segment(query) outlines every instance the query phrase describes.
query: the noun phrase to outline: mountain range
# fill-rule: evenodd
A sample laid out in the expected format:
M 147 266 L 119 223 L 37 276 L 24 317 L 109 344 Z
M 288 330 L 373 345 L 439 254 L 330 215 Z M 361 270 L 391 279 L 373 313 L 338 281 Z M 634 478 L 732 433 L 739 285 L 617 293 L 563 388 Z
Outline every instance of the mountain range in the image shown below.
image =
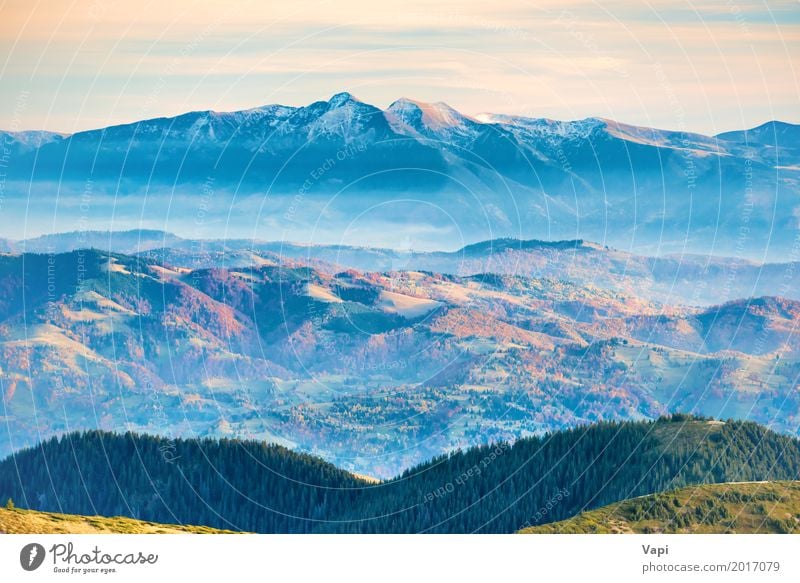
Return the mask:
M 76 231 L 51 234 L 23 240 L 0 240 L 0 250 L 9 253 L 62 253 L 91 248 L 108 252 L 142 256 L 150 260 L 187 267 L 247 267 L 257 265 L 267 256 L 275 261 L 288 260 L 304 263 L 332 274 L 348 269 L 370 272 L 422 271 L 464 276 L 488 273 L 510 276 L 557 279 L 629 294 L 666 304 L 711 305 L 753 296 L 776 295 L 800 301 L 800 262 L 766 263 L 725 256 L 683 254 L 654 257 L 638 255 L 584 240 L 545 241 L 541 240 L 498 239 L 477 242 L 454 251 L 425 251 L 345 245 L 312 245 L 254 239 L 188 239 L 160 230 L 135 229 L 119 231 Z
M 781 262 L 795 260 L 800 204 L 800 126 L 774 120 L 752 129 L 709 135 L 633 126 L 602 118 L 562 121 L 496 114 L 464 115 L 444 104 L 400 99 L 384 110 L 344 93 L 301 107 L 272 105 L 231 113 L 202 111 L 65 135 L 46 132 L 0 132 L 6 150 L 4 215 L 17 225 L 15 233 L 65 231 L 78 224 L 86 228 L 165 228 L 189 237 L 227 237 L 247 232 L 264 239 L 448 250 L 497 237 L 592 240 L 640 254 L 703 253 Z
M 785 433 L 796 433 L 800 403 L 796 389 L 800 371 L 800 300 L 774 294 L 707 304 L 659 300 L 668 284 L 641 259 L 585 242 L 493 242 L 464 249 L 474 269 L 466 274 L 412 270 L 363 271 L 312 258 L 318 249 L 305 249 L 305 259 L 245 246 L 233 250 L 223 244 L 175 241 L 130 255 L 98 249 L 0 255 L 0 373 L 5 431 L 0 434 L 0 453 L 8 454 L 48 436 L 79 429 L 130 430 L 168 436 L 209 436 L 264 440 L 318 455 L 345 469 L 383 478 L 454 449 L 535 435 L 601 420 L 653 418 L 672 411 L 759 421 Z M 709 290 L 735 289 L 733 274 L 744 273 L 754 285 L 770 269 L 717 260 L 721 271 L 706 271 Z M 131 248 L 132 239 L 149 237 L 154 246 L 165 234 L 86 235 Z M 775 265 L 772 282 L 784 282 L 793 265 Z M 526 275 L 499 268 L 519 262 L 532 268 Z M 431 254 L 420 259 L 457 265 L 453 258 Z M 362 256 L 381 259 L 389 253 L 366 249 Z M 72 240 L 48 237 L 46 245 Z M 692 296 L 691 288 L 672 297 Z M 333 249 L 319 250 L 326 259 Z

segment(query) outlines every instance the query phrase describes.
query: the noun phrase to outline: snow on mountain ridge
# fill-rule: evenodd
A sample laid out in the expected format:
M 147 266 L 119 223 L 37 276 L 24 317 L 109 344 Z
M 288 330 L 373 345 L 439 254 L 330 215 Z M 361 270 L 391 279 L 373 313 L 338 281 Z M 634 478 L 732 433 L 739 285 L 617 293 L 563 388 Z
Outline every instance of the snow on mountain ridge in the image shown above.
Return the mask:
M 341 92 L 332 96 L 328 101 L 328 102 L 332 108 L 340 107 L 349 103 L 365 103 L 348 92 Z
M 359 134 L 365 131 L 369 132 L 370 126 L 374 127 L 378 118 L 382 118 L 382 112 L 379 108 L 365 103 L 346 92 L 342 92 L 331 97 L 327 102 L 327 110 L 321 113 L 316 119 L 312 119 L 308 125 L 308 135 L 310 139 L 319 136 L 338 136 L 349 142 L 357 139 Z
M 418 101 L 406 98 L 400 98 L 394 102 L 384 111 L 384 115 L 393 129 L 402 134 L 416 136 L 464 145 L 476 139 L 481 130 L 482 123 L 471 117 L 463 114 L 443 102 L 430 103 Z
M 14 142 L 26 148 L 34 149 L 46 144 L 66 138 L 69 134 L 40 130 L 8 131 L 8 132 L 0 130 L 0 143 L 9 142 Z
M 216 139 L 229 139 L 235 134 L 253 133 L 253 138 L 264 139 L 274 130 L 283 133 L 306 132 L 309 137 L 324 135 L 344 136 L 380 122 L 382 116 L 390 129 L 403 135 L 460 141 L 476 138 L 482 125 L 498 126 L 524 140 L 532 139 L 552 145 L 568 140 L 585 140 L 600 130 L 615 138 L 658 147 L 680 147 L 680 141 L 691 143 L 685 148 L 703 152 L 723 154 L 730 149 L 727 144 L 745 142 L 768 143 L 776 141 L 775 135 L 783 136 L 797 132 L 798 125 L 773 120 L 751 129 L 727 132 L 713 136 L 632 125 L 596 117 L 567 121 L 504 114 L 484 113 L 473 116 L 465 115 L 443 102 L 429 103 L 402 97 L 383 110 L 360 100 L 349 92 L 338 92 L 325 101 L 319 101 L 300 107 L 272 104 L 232 112 L 194 111 L 171 117 L 159 117 L 101 128 L 107 138 L 117 137 L 127 139 L 134 135 L 139 136 L 163 134 L 173 139 L 181 137 Z M 68 134 L 42 131 L 1 132 L 9 140 L 28 148 L 34 148 L 62 139 L 89 134 L 97 129 Z
M 603 118 L 591 117 L 579 120 L 567 121 L 544 118 L 535 118 L 513 115 L 482 113 L 475 117 L 483 123 L 489 123 L 523 127 L 529 131 L 543 134 L 548 133 L 564 137 L 574 137 L 585 138 L 598 128 L 606 127 L 612 121 Z
M 409 120 L 420 121 L 432 129 L 439 129 L 465 126 L 466 122 L 479 123 L 474 119 L 459 112 L 447 104 L 442 102 L 430 103 L 418 101 L 406 98 L 400 98 L 391 104 L 385 112 L 398 116 L 408 123 Z

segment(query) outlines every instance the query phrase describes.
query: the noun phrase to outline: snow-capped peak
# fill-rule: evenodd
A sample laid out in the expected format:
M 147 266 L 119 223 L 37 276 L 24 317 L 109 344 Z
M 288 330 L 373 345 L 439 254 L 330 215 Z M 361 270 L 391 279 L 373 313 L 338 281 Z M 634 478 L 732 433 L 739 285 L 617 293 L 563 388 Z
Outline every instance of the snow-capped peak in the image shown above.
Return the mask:
M 390 115 L 394 116 L 407 125 L 417 129 L 420 123 L 429 129 L 436 130 L 451 128 L 462 128 L 470 121 L 475 121 L 442 102 L 432 103 L 423 102 L 405 98 L 400 98 L 391 104 L 387 110 Z
M 328 101 L 329 105 L 333 108 L 340 107 L 349 103 L 361 103 L 361 101 L 350 93 L 348 92 L 341 92 L 332 96 Z

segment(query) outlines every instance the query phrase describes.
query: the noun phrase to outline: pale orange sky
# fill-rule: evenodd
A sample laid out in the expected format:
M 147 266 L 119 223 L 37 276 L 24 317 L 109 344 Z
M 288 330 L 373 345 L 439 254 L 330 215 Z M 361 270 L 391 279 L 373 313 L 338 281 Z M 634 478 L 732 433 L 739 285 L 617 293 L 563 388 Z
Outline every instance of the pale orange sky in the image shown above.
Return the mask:
M 387 3 L 346 1 L 242 2 L 183 0 L 165 2 L 0 0 L 0 129 L 45 129 L 68 132 L 198 109 L 235 110 L 276 102 L 299 106 L 347 89 L 365 101 L 384 107 L 401 95 L 428 101 L 444 101 L 469 115 L 487 111 L 566 119 L 600 116 L 637 124 L 710 133 L 755 125 L 770 119 L 800 122 L 800 82 L 795 64 L 800 50 L 800 5 L 792 1 L 767 2 L 727 0 L 691 2 L 588 2 L 573 0 L 526 2 L 517 0 L 424 2 L 417 0 Z

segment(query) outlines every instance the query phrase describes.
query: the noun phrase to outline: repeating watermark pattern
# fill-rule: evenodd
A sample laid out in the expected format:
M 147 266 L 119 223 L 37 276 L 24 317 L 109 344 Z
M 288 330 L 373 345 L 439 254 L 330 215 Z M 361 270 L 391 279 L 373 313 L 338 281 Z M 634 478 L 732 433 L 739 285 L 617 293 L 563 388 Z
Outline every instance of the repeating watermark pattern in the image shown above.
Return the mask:
M 548 499 L 546 503 L 534 513 L 528 521 L 521 525 L 520 530 L 546 522 L 548 518 L 552 515 L 554 509 L 558 507 L 562 502 L 570 496 L 570 490 L 565 487 L 560 489 Z
M 460 494 L 486 491 L 486 478 L 507 461 L 512 441 L 591 421 L 653 417 L 677 407 L 753 413 L 795 434 L 797 368 L 791 330 L 783 347 L 770 348 L 777 326 L 761 323 L 748 334 L 749 354 L 736 360 L 731 345 L 710 350 L 708 332 L 721 317 L 708 306 L 709 296 L 732 297 L 746 272 L 776 270 L 774 294 L 795 295 L 800 233 L 783 256 L 784 266 L 745 262 L 755 238 L 777 236 L 776 228 L 763 229 L 765 166 L 780 199 L 798 168 L 770 167 L 761 149 L 782 155 L 780 145 L 758 144 L 726 149 L 724 137 L 693 134 L 684 85 L 675 76 L 675 56 L 645 42 L 641 55 L 626 55 L 622 39 L 605 33 L 594 12 L 558 6 L 547 10 L 547 32 L 526 14 L 461 10 L 396 10 L 397 21 L 423 23 L 403 50 L 430 50 L 430 29 L 457 31 L 453 46 L 437 46 L 442 62 L 424 63 L 423 83 L 474 101 L 477 95 L 515 115 L 482 118 L 459 114 L 440 104 L 424 105 L 407 126 L 388 111 L 365 105 L 366 119 L 353 119 L 357 104 L 336 111 L 333 103 L 287 108 L 286 117 L 270 117 L 271 106 L 228 114 L 210 111 L 137 125 L 129 139 L 121 128 L 107 128 L 73 185 L 68 162 L 89 141 L 85 134 L 65 139 L 64 164 L 43 189 L 66 197 L 53 205 L 53 225 L 63 207 L 78 218 L 73 246 L 41 246 L 43 275 L 1 322 L 3 403 L 24 404 L 0 416 L 9 428 L 22 413 L 28 441 L 90 427 L 158 434 L 158 469 L 169 466 L 165 484 L 146 478 L 152 491 L 123 500 L 134 515 L 168 506 L 161 493 L 183 475 L 181 437 L 256 437 L 327 458 L 352 471 L 372 467 L 385 479 L 433 454 L 489 443 L 483 458 L 412 491 L 415 510 L 432 514 Z M 674 122 L 675 132 L 629 127 L 602 119 L 563 123 L 541 118 L 569 96 L 548 89 L 585 74 L 581 63 L 631 90 L 624 97 L 640 99 L 636 74 L 652 79 L 657 105 Z M 238 3 L 219 18 L 193 24 L 186 41 L 153 45 L 149 80 L 135 102 L 141 117 L 176 101 L 163 97 L 173 82 L 218 49 L 230 26 L 243 46 L 261 36 L 239 22 L 254 3 Z M 734 237 L 724 274 L 713 278 L 703 269 L 672 304 L 675 281 L 665 293 L 648 295 L 667 237 L 680 252 L 676 270 L 682 269 L 697 208 L 708 203 L 707 175 L 720 178 L 720 208 L 737 196 L 735 213 L 706 215 L 701 226 L 714 244 L 722 221 Z M 70 543 L 24 545 L 18 561 L 25 572 L 51 565 L 55 573 L 109 574 L 119 567 L 155 565 L 158 554 L 111 552 Z M 113 231 L 124 205 L 140 206 L 139 226 L 178 224 L 185 238 L 163 248 L 94 249 L 98 228 Z M 250 74 L 284 79 L 276 91 L 297 91 L 311 70 L 284 66 L 282 52 L 303 50 L 304 36 L 269 54 L 258 51 L 224 73 L 232 91 Z M 36 143 L 14 150 L 33 93 L 24 89 L 16 96 L 0 154 L 0 214 L 6 210 L 13 152 L 36 151 Z M 420 203 L 408 217 L 385 215 L 369 236 L 400 242 L 392 248 L 336 246 L 363 213 L 408 201 Z M 665 230 L 652 241 L 658 256 L 645 258 L 604 246 L 615 215 L 631 217 L 631 235 L 660 223 Z M 582 494 L 568 487 L 545 492 L 511 522 L 523 528 L 558 518 Z M 708 22 L 726 21 L 749 43 L 765 36 L 740 3 L 727 0 Z M 419 209 L 470 209 L 454 218 L 447 251 L 415 251 L 440 226 Z M 523 241 L 491 240 L 485 263 L 468 257 L 499 225 L 504 236 L 547 238 L 544 252 L 520 267 Z M 383 172 L 434 174 L 446 187 L 391 183 L 366 194 L 352 186 Z M 225 513 L 236 505 L 215 501 L 207 478 L 186 485 L 209 510 L 204 516 L 227 527 Z M 286 474 L 319 496 L 305 521 L 324 524 L 323 503 L 338 488 Z M 523 47 L 525 55 L 559 52 L 547 43 L 556 35 L 576 59 L 509 60 L 509 46 Z M 83 14 L 100 29 L 114 24 L 119 3 L 92 1 Z M 551 228 L 574 237 L 573 255 L 558 274 L 548 270 L 566 243 L 551 241 Z M 258 207 L 249 248 L 232 217 Z M 740 318 L 722 332 L 732 337 L 747 317 L 768 319 L 748 295 Z M 285 253 L 269 243 L 282 237 L 281 228 L 310 236 Z M 1 284 L 8 295 L 29 283 L 26 265 Z M 667 222 L 671 206 L 688 206 L 685 233 Z M 324 58 L 328 80 L 361 68 Z M 511 69 L 542 92 L 517 92 L 506 77 Z M 602 214 L 597 245 L 584 241 L 585 224 Z M 244 159 L 239 176 L 218 171 L 225 156 Z M 601 103 L 589 78 L 575 106 Z M 796 308 L 780 306 L 782 332 L 797 323 Z M 108 150 L 121 162 L 118 176 L 102 176 Z M 729 393 L 706 404 L 724 372 Z M 138 160 L 136 146 L 154 135 L 156 148 Z M 22 493 L 44 506 L 50 488 Z M 203 138 L 214 144 L 210 154 L 192 159 Z M 47 148 L 37 151 L 31 168 L 51 162 Z M 472 34 L 487 40 L 493 50 L 468 47 Z M 152 180 L 157 168 L 180 168 L 166 180 Z M 644 173 L 636 164 L 637 155 L 658 160 Z M 367 479 L 343 490 L 387 487 Z M 455 249 L 466 258 L 455 268 L 445 260 Z M 53 490 L 59 485 L 57 464 L 47 477 Z M 384 49 L 369 49 L 349 56 L 383 56 Z M 40 194 L 31 190 L 25 201 L 35 210 Z M 491 56 L 491 75 L 474 63 Z M 267 30 L 280 39 L 291 22 Z M 24 216 L 39 228 L 37 209 Z M 161 196 L 170 212 L 150 205 Z M 286 170 L 297 157 L 306 166 Z M 80 477 L 89 492 L 93 475 Z M 99 218 L 112 194 L 111 211 Z M 282 509 L 290 522 L 294 508 Z
M 505 442 L 501 442 L 492 448 L 489 453 L 482 458 L 479 462 L 461 472 L 453 481 L 449 481 L 437 488 L 426 493 L 423 497 L 423 501 L 427 503 L 440 499 L 452 493 L 459 487 L 463 486 L 473 479 L 483 474 L 496 459 L 508 452 L 511 445 Z

